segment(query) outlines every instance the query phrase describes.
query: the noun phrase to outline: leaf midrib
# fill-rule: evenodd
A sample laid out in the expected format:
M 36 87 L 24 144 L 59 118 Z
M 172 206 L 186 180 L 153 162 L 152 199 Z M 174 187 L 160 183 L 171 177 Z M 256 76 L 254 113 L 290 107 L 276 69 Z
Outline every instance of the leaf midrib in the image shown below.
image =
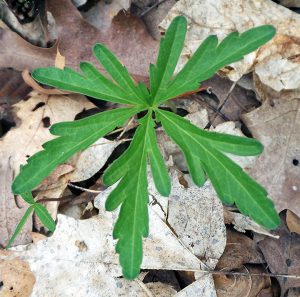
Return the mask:
M 139 167 L 139 172 L 138 177 L 140 177 L 142 173 L 143 165 L 142 166 L 144 160 L 144 163 L 146 158 L 145 153 L 147 156 L 147 133 L 145 133 L 144 141 L 142 150 L 140 166 Z M 137 185 L 137 190 L 135 194 L 135 203 L 136 201 L 134 208 L 134 218 L 137 218 L 138 210 L 138 206 L 137 208 L 138 202 L 139 190 L 141 185 L 141 180 L 142 179 L 138 178 Z M 133 230 L 131 238 L 132 242 L 135 242 L 134 238 L 136 238 L 136 236 L 138 228 L 136 228 L 136 219 L 134 219 L 133 226 Z M 134 265 L 134 257 L 132 257 L 131 262 L 131 272 L 132 272 Z M 148 131 L 148 126 L 150 121 L 149 120 L 149 116 L 151 115 L 146 115 L 148 116 L 147 120 L 146 131 Z M 134 255 L 135 245 L 132 245 L 131 254 Z

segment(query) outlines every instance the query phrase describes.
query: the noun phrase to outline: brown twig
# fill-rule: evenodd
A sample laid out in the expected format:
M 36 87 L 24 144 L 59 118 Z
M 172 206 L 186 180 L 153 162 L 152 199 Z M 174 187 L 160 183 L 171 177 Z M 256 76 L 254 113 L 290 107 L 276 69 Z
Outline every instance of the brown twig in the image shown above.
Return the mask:
M 72 92 L 57 90 L 59 89 L 46 89 L 40 86 L 31 76 L 27 68 L 22 72 L 22 77 L 26 84 L 30 86 L 33 90 L 37 91 L 39 94 L 52 95 L 65 95 L 72 94 Z
M 69 182 L 68 185 L 69 186 L 76 189 L 82 190 L 82 191 L 91 193 L 98 194 L 102 192 L 103 191 L 89 189 L 75 185 Z
M 237 83 L 237 81 L 233 83 L 230 88 L 223 101 L 217 109 L 218 112 L 221 112 L 222 109 L 227 102 L 229 98 Z M 217 115 L 215 115 L 211 122 L 212 123 L 210 123 L 204 128 L 206 129 L 210 128 L 213 123 L 215 120 Z
M 139 17 L 143 17 L 144 16 L 154 9 L 155 8 L 167 1 L 168 0 L 163 0 L 159 1 L 156 1 L 153 5 L 149 7 L 145 10 L 140 13 L 139 16 Z

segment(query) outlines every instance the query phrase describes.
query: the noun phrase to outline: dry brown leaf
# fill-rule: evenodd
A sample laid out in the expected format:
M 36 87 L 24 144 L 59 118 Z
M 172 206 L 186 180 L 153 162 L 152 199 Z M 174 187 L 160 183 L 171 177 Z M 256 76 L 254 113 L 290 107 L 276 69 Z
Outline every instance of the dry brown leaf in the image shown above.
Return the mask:
M 252 220 L 248 217 L 240 213 L 229 211 L 225 206 L 224 208 L 224 221 L 226 225 L 232 224 L 237 231 L 240 232 L 244 233 L 247 231 L 245 230 L 250 230 L 256 233 L 265 235 L 270 236 L 275 238 L 279 238 L 278 237 L 269 232 L 269 231 L 258 224 Z
M 181 98 L 175 101 L 177 108 L 182 108 L 186 110 L 190 113 L 194 113 L 200 110 L 207 109 L 209 121 L 213 126 L 215 126 L 226 121 L 239 121 L 242 113 L 249 112 L 260 105 L 260 102 L 256 100 L 255 94 L 252 90 L 248 90 L 232 82 L 228 79 L 215 75 L 214 77 L 203 82 L 203 87 L 208 87 L 209 95 L 207 92 L 203 92 L 195 94 L 186 98 Z M 219 106 L 223 107 L 218 111 Z
M 244 115 L 243 118 L 245 123 L 255 138 L 262 142 L 265 148 L 264 151 L 250 171 L 251 175 L 267 189 L 274 202 L 278 211 L 285 209 L 291 209 L 296 215 L 300 216 L 300 152 L 299 148 L 300 140 L 300 99 L 295 99 L 284 103 L 280 100 L 274 100 L 271 106 L 269 102 L 264 103 L 261 107 L 250 113 Z
M 32 232 L 30 233 L 32 238 L 33 243 L 37 243 L 38 241 L 43 240 L 47 238 L 46 236 L 40 233 L 36 232 Z
M 217 270 L 229 270 L 240 269 L 243 265 L 248 263 L 251 264 L 260 264 L 265 262 L 262 254 L 259 250 L 256 243 L 251 239 L 245 235 L 229 229 L 227 227 L 227 236 L 226 247 L 224 252 L 222 256 L 219 260 L 217 266 Z
M 139 16 L 141 16 L 145 23 L 150 33 L 155 39 L 159 40 L 161 36 L 160 32 L 159 27 L 160 22 L 164 19 L 168 12 L 176 2 L 176 0 L 171 0 L 159 1 L 159 5 L 156 1 L 154 4 L 152 0 L 148 1 L 142 0 L 132 0 L 133 4 L 135 4 L 138 8 L 137 12 Z M 154 7 L 152 6 L 156 3 L 157 4 L 154 8 L 149 11 L 149 8 Z
M 104 34 L 108 31 L 111 26 L 113 18 L 121 11 L 123 10 L 127 10 L 130 8 L 131 0 L 114 0 L 109 3 L 106 1 L 100 1 L 98 2 L 86 12 L 81 12 L 81 13 L 85 20 L 89 22 L 92 25 L 97 28 Z
M 21 99 L 23 99 L 31 90 L 31 88 L 25 84 L 22 78 L 21 73 L 12 69 L 8 69 L 2 68 L 0 70 L 0 107 L 4 105 L 4 104 L 7 105 L 7 108 L 16 103 Z
M 9 256 L 13 253 L 5 251 L 4 252 L 0 250 L 0 280 L 1 284 L 0 289 L 0 297 L 27 297 L 31 296 L 32 290 L 34 285 L 36 281 L 35 277 L 30 268 L 29 263 L 20 259 L 16 257 L 9 259 Z
M 144 287 L 139 280 L 129 281 L 121 277 L 121 270 L 115 248 L 115 242 L 112 237 L 113 219 L 117 214 L 104 211 L 104 195 L 98 195 L 95 203 L 99 209 L 99 215 L 86 220 L 76 220 L 59 214 L 56 231 L 51 237 L 26 246 L 20 246 L 13 249 L 11 255 L 1 258 L 7 261 L 19 257 L 28 262 L 31 270 L 36 278 L 36 282 L 33 288 L 32 297 L 50 296 L 55 297 L 63 296 L 90 297 L 96 296 L 111 297 L 125 296 L 140 297 L 148 297 L 152 287 L 156 293 L 157 285 Z M 144 256 L 142 268 L 147 269 L 188 270 L 194 270 L 199 269 L 201 261 L 182 245 L 168 227 L 154 212 L 150 210 L 149 214 L 150 222 L 150 235 L 144 242 Z M 171 288 L 164 286 L 165 292 L 175 292 Z M 171 296 L 161 294 L 160 296 Z
M 292 90 L 283 90 L 279 92 L 277 92 L 271 88 L 263 84 L 260 80 L 258 76 L 254 73 L 253 76 L 253 82 L 255 90 L 257 96 L 260 101 L 267 101 L 271 102 L 274 100 L 279 100 L 286 101 L 295 99 L 300 97 L 300 89 Z
M 287 297 L 299 297 L 300 295 L 300 288 L 293 288 L 289 290 L 288 293 Z
M 56 54 L 54 66 L 60 69 L 64 69 L 65 65 L 65 57 L 62 55 L 61 54 L 58 48 L 57 49 L 57 54 Z
M 288 229 L 286 225 L 286 216 L 284 212 L 281 213 L 282 224 L 280 228 L 273 232 L 281 237 L 278 239 L 267 237 L 259 242 L 258 241 L 258 245 L 262 252 L 268 265 L 268 266 L 272 273 L 281 274 L 300 275 L 300 235 L 296 233 L 291 233 Z M 300 287 L 300 280 L 295 278 L 287 278 L 277 277 L 278 282 L 280 283 L 281 289 L 281 296 L 283 296 L 289 288 Z
M 300 234 L 300 218 L 290 210 L 287 210 L 286 217 L 286 222 L 290 232 L 294 232 Z
M 277 28 L 277 34 L 275 38 L 257 51 L 248 55 L 240 62 L 235 63 L 223 69 L 222 73 L 227 75 L 232 80 L 237 81 L 244 74 L 254 69 L 262 82 L 277 91 L 286 90 L 291 90 L 300 88 L 300 62 L 299 58 L 300 48 L 299 40 L 300 36 L 300 16 L 292 11 L 269 0 L 251 0 L 247 1 L 239 0 L 234 1 L 228 0 L 219 0 L 212 2 L 209 0 L 181 0 L 171 10 L 161 25 L 164 30 L 167 28 L 173 18 L 177 15 L 184 15 L 188 17 L 189 28 L 184 50 L 184 56 L 179 66 L 180 68 L 196 49 L 201 41 L 211 34 L 217 34 L 221 40 L 229 33 L 233 31 L 237 31 L 241 32 L 252 27 L 265 24 L 271 24 Z
M 272 288 L 271 287 L 271 281 L 269 277 L 257 276 L 247 276 L 225 275 L 214 275 L 214 278 L 217 294 L 218 297 L 268 297 L 274 297 Z M 257 266 L 245 266 L 236 272 L 249 273 L 266 273 L 263 267 Z
M 218 106 L 214 106 L 217 107 L 224 103 L 221 112 L 229 121 L 239 121 L 242 113 L 248 112 L 259 106 L 257 105 L 260 103 L 256 100 L 254 92 L 241 87 L 239 85 L 235 85 L 229 80 L 215 75 L 214 77 L 204 82 L 203 81 L 203 85 L 211 87 L 211 92 L 219 98 Z M 215 126 L 225 121 L 213 111 L 210 112 L 214 115 L 210 115 L 211 123 Z
M 70 0 L 50 0 L 48 3 L 48 8 L 55 20 L 59 37 L 55 46 L 51 48 L 40 48 L 32 45 L 25 41 L 15 33 L 9 30 L 0 29 L 0 67 L 10 67 L 16 69 L 22 70 L 27 68 L 31 70 L 38 67 L 53 66 L 55 59 L 58 45 L 61 53 L 66 59 L 66 65 L 78 69 L 79 61 L 86 60 L 93 62 L 97 65 L 96 59 L 92 56 L 92 46 L 98 42 L 106 44 L 119 58 L 123 64 L 127 66 L 130 72 L 138 78 L 145 79 L 148 75 L 148 65 L 155 60 L 156 51 L 158 44 L 148 33 L 142 21 L 135 17 L 121 12 L 114 19 L 111 26 L 105 35 L 96 28 L 85 21 Z
M 296 8 L 296 7 L 300 8 L 300 4 L 299 0 L 279 0 L 279 3 L 284 6 L 289 7 Z

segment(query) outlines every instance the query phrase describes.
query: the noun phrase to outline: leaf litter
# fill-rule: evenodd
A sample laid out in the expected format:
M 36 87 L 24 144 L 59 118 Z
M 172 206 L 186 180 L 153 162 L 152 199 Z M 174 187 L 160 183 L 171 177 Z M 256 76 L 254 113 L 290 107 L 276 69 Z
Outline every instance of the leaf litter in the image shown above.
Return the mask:
M 81 223 L 85 221 L 71 219 L 63 216 L 59 216 L 58 227 L 64 229 L 65 226 L 66 230 L 62 232 L 58 229 L 53 236 L 41 242 L 45 242 L 42 247 L 37 247 L 38 244 L 31 244 L 24 248 L 18 246 L 16 254 L 12 256 L 12 258 L 18 257 L 21 254 L 21 258 L 27 259 L 31 270 L 34 271 L 34 278 L 36 275 L 40 275 L 40 272 L 42 276 L 47 275 L 50 270 L 52 274 L 54 272 L 53 278 L 51 280 L 55 288 L 52 292 L 58 292 L 59 296 L 69 294 L 68 290 L 71 290 L 78 287 L 74 283 L 81 283 L 82 279 L 78 279 L 78 275 L 73 274 L 71 270 L 66 271 L 66 266 L 73 262 L 76 263 L 74 267 L 74 272 L 76 269 L 80 269 L 84 275 L 89 273 L 90 268 L 94 272 L 92 280 L 87 280 L 88 283 L 83 286 L 90 289 L 95 295 L 104 288 L 97 286 L 97 282 L 102 282 L 98 280 L 103 280 L 105 284 L 111 291 L 103 291 L 103 296 L 105 296 L 105 292 L 108 294 L 112 292 L 116 292 L 116 296 L 122 296 L 122 294 L 138 294 L 136 296 L 149 296 L 150 293 L 160 295 L 155 291 L 154 287 L 156 285 L 156 287 L 162 286 L 166 291 L 166 296 L 173 296 L 175 293 L 171 286 L 162 283 L 153 283 L 152 289 L 150 284 L 142 284 L 143 275 L 140 276 L 140 280 L 131 283 L 119 278 L 116 280 L 116 275 L 121 275 L 113 252 L 110 256 L 109 251 L 107 255 L 107 249 L 113 251 L 112 247 L 112 242 L 113 242 L 111 236 L 110 239 L 104 244 L 104 249 L 100 249 L 102 252 L 100 253 L 97 247 L 99 245 L 99 238 L 102 238 L 97 228 L 97 223 L 94 222 L 103 216 L 103 220 L 110 220 L 110 223 L 101 222 L 101 226 L 98 227 L 100 229 L 103 229 L 103 224 L 107 227 L 112 225 L 112 219 L 117 215 L 113 215 L 109 219 L 105 217 L 107 216 L 107 213 L 101 212 L 101 209 L 103 209 L 103 202 L 108 192 L 104 192 L 99 195 L 103 199 L 101 200 L 102 205 L 99 210 L 99 217 L 96 218 L 95 217 L 86 221 L 88 228 L 85 227 L 81 227 Z M 185 199 L 192 199 L 194 196 L 188 194 L 193 192 L 193 186 L 189 184 L 189 181 L 186 184 L 189 186 L 185 188 L 178 181 L 178 175 L 174 173 L 174 181 L 179 194 L 174 195 L 180 198 L 173 199 L 174 201 L 168 200 L 162 197 L 160 198 L 158 196 L 150 195 L 153 211 L 151 211 L 151 218 L 154 217 L 154 220 L 161 223 L 157 223 L 164 231 L 161 233 L 165 235 L 163 239 L 158 239 L 162 244 L 161 246 L 154 244 L 155 236 L 152 238 L 151 236 L 145 240 L 145 245 L 148 244 L 147 240 L 149 240 L 149 252 L 151 254 L 151 251 L 159 251 L 159 248 L 156 247 L 161 247 L 164 249 L 170 254 L 170 258 L 167 257 L 166 261 L 171 259 L 173 262 L 173 266 L 170 263 L 166 265 L 165 263 L 158 262 L 166 259 L 161 256 L 157 262 L 156 256 L 151 260 L 151 256 L 149 262 L 146 266 L 143 266 L 146 269 L 178 269 L 178 268 L 187 270 L 194 268 L 195 270 L 206 267 L 203 263 L 210 263 L 212 269 L 216 263 L 217 265 L 219 257 L 222 255 L 222 249 L 224 250 L 225 247 L 225 237 L 219 233 L 218 241 L 219 242 L 219 248 L 216 248 L 218 245 L 212 245 L 214 234 L 208 233 L 202 243 L 206 243 L 206 248 L 199 248 L 198 242 L 200 237 L 202 238 L 206 231 L 201 231 L 200 227 L 205 227 L 207 224 L 200 224 L 198 221 L 190 223 L 195 218 L 194 211 L 197 213 L 197 210 L 187 209 L 188 203 L 186 205 L 184 199 L 182 197 L 186 197 Z M 247 292 L 247 296 L 260 296 L 259 293 L 264 294 L 263 296 L 274 296 L 270 294 L 270 278 L 261 278 L 263 281 L 258 282 L 256 277 L 238 277 L 238 278 L 228 276 L 214 276 L 214 282 L 210 274 L 195 273 L 196 280 L 194 283 L 177 293 L 177 296 L 199 296 L 199 292 L 202 292 L 202 296 L 245 296 L 245 292 Z M 294 75 L 294 80 L 290 81 L 294 84 L 289 85 L 285 83 L 284 87 L 282 87 L 282 83 L 278 81 L 283 78 L 279 76 L 284 72 L 282 69 L 288 69 L 287 67 L 291 64 L 283 63 L 279 67 L 278 73 L 274 74 L 270 65 L 274 63 L 275 58 L 284 60 L 284 59 L 288 59 L 297 52 L 297 47 L 299 45 L 293 43 L 295 41 L 288 39 L 286 37 L 281 37 L 275 42 L 275 45 L 267 51 L 267 49 L 265 51 L 266 58 L 262 59 L 260 62 L 262 68 L 258 68 L 258 72 L 255 65 L 255 72 L 259 83 L 262 85 L 262 91 L 259 92 L 262 94 L 269 88 L 277 95 L 283 92 L 294 92 L 295 95 L 298 87 L 296 78 L 298 77 Z M 199 196 L 202 198 L 205 192 L 207 192 L 207 197 L 211 195 L 210 198 L 204 198 L 205 203 L 208 203 L 208 209 L 215 211 L 215 215 L 219 218 L 219 222 L 218 222 L 219 229 L 212 229 L 224 233 L 225 224 L 224 226 L 222 213 L 218 207 L 215 209 L 212 208 L 212 204 L 215 198 L 213 197 L 213 192 L 210 191 L 210 186 L 206 185 L 203 190 L 204 192 L 198 195 L 195 195 L 196 200 L 196 204 L 199 203 Z M 251 255 L 248 258 L 242 254 L 242 251 L 233 252 L 233 255 L 239 255 L 239 252 L 245 259 L 240 262 L 244 265 L 249 265 L 256 261 L 260 263 L 266 260 L 257 255 L 257 247 L 248 236 L 242 235 L 240 242 L 247 241 L 253 249 L 249 249 Z M 230 219 L 227 224 L 230 222 L 231 225 L 234 222 L 235 226 L 239 231 L 252 230 L 254 232 L 269 235 L 264 239 L 267 241 L 273 239 L 270 237 L 271 234 L 265 234 L 263 229 L 259 231 L 251 223 L 246 223 L 246 227 L 243 223 L 237 223 L 238 218 L 243 221 L 240 216 L 242 215 L 235 212 L 230 212 Z M 246 65 L 232 69 L 227 69 L 222 73 L 229 76 L 231 79 L 237 79 L 235 78 L 247 72 L 251 69 L 251 63 L 253 60 L 245 61 Z M 94 265 L 89 266 L 91 263 L 86 263 L 83 261 L 77 261 L 78 259 L 82 260 L 85 257 L 82 256 L 83 253 L 88 253 L 90 245 L 85 243 L 91 239 L 92 245 L 95 245 L 91 258 L 87 256 L 88 261 L 92 259 L 92 262 L 96 259 L 96 263 L 99 263 L 99 254 L 102 261 L 103 258 L 106 260 L 112 258 L 108 262 L 104 261 L 105 268 L 100 265 L 98 270 L 93 268 L 98 267 L 99 265 Z M 274 9 L 270 11 L 274 12 L 281 16 L 283 20 L 279 27 L 282 25 L 281 34 L 286 35 L 286 27 L 283 25 L 289 14 L 288 10 L 281 9 L 278 5 L 272 4 L 268 1 L 264 4 L 266 7 Z M 43 291 L 45 295 L 49 295 L 49 287 L 43 285 L 46 285 L 48 280 L 42 281 L 42 283 L 38 284 L 41 279 L 37 278 L 36 284 L 30 288 L 34 290 L 34 294 L 39 290 L 39 295 L 36 296 L 43 296 Z M 231 269 L 239 268 L 241 272 L 263 273 L 266 272 L 263 268 L 255 268 L 247 266 L 234 265 L 234 263 L 230 262 L 232 265 Z M 49 259 L 53 259 L 54 256 L 62 256 L 65 257 L 67 264 L 64 263 L 58 263 L 58 267 L 53 264 L 49 265 L 49 269 L 45 267 L 45 261 L 48 263 Z M 47 50 L 42 54 L 41 51 L 31 51 L 37 53 L 41 58 L 42 63 L 47 60 L 46 64 L 53 65 L 54 52 L 47 57 Z M 58 280 L 65 270 L 65 275 L 69 275 L 71 277 L 66 281 L 66 291 L 62 291 L 64 288 L 61 288 L 58 286 L 58 289 L 55 280 Z M 37 258 L 44 251 L 47 250 L 46 260 L 44 258 L 37 261 L 37 264 L 33 264 L 36 261 L 32 259 L 29 259 L 33 255 L 27 252 L 27 248 L 36 252 Z M 62 172 L 67 174 L 57 175 L 63 179 L 64 175 L 69 176 L 74 173 L 74 164 L 71 167 L 61 167 Z M 255 171 L 257 165 L 261 164 L 259 159 L 253 167 L 255 159 L 244 165 L 250 169 L 250 172 Z M 256 138 L 260 139 L 254 128 L 252 128 L 247 121 L 248 114 L 244 119 L 248 128 L 249 128 Z M 178 256 L 179 252 L 189 259 L 186 263 L 177 263 L 176 260 L 181 258 Z M 291 42 L 290 50 L 283 52 L 283 42 Z M 262 165 L 260 172 L 257 173 L 258 178 L 262 174 L 262 172 L 267 173 L 266 168 L 270 167 L 264 163 L 264 166 Z M 297 68 L 294 70 L 288 71 L 288 78 L 285 78 L 285 82 L 294 74 L 297 73 Z M 289 31 L 292 36 L 297 36 L 292 25 Z M 121 13 L 113 21 L 120 17 L 120 24 L 124 23 L 124 19 Z M 60 179 L 54 176 L 53 180 L 52 179 L 53 187 Z M 95 159 L 93 154 L 89 164 L 95 164 Z M 97 170 L 90 170 L 90 173 L 85 176 L 92 176 Z M 230 250 L 230 243 L 232 242 L 227 238 L 227 249 Z M 289 295 L 296 294 L 294 289 L 289 289 Z M 292 20 L 295 20 L 296 25 L 298 21 L 294 13 L 292 15 Z M 5 263 L 7 263 L 7 255 L 3 256 L 3 254 L 1 256 Z M 172 248 L 171 245 L 166 246 L 166 243 L 172 238 Z M 17 68 L 23 69 L 22 61 L 20 61 L 21 64 L 17 64 Z M 235 128 L 234 124 L 224 124 L 231 127 L 229 129 L 234 129 Z M 203 219 L 211 219 L 211 217 L 201 215 L 200 217 Z M 67 58 L 67 63 L 73 63 L 74 59 Z M 144 75 L 143 70 L 141 71 L 139 69 L 135 73 Z M 269 144 L 268 142 L 266 143 L 262 140 L 261 141 L 265 144 L 265 149 L 267 149 Z M 289 204 L 288 207 L 294 211 L 294 205 Z M 60 245 L 60 248 L 63 247 L 63 251 L 59 251 L 58 247 L 55 244 Z M 60 236 L 63 238 L 62 245 L 59 244 Z M 74 252 L 74 245 L 78 254 L 80 252 L 80 257 Z M 87 250 L 79 248 L 80 246 L 87 246 Z M 108 279 L 104 279 L 104 275 L 108 273 L 109 275 Z M 199 120 L 200 115 L 194 115 L 194 118 Z M 266 79 L 265 76 L 271 73 L 273 75 Z M 80 19 L 76 13 L 74 14 L 78 21 Z M 197 255 L 203 263 L 199 261 L 194 255 Z M 82 174 L 85 174 L 85 169 L 82 167 Z M 98 234 L 94 238 L 90 238 L 93 234 Z M 47 180 L 44 185 L 46 189 L 49 185 L 47 185 Z M 236 28 L 240 31 L 244 30 L 237 26 Z M 65 7 L 72 7 L 68 6 L 67 2 L 64 3 Z M 63 32 L 69 32 L 69 30 L 62 29 Z M 24 45 L 25 49 L 28 50 L 28 45 Z M 126 59 L 122 61 L 129 65 Z M 175 156 L 169 150 L 169 155 Z M 70 240 L 70 234 L 75 237 Z M 117 29 L 114 27 L 110 32 L 112 32 Z M 75 240 L 77 234 L 81 235 Z M 207 117 L 206 120 L 202 121 L 207 123 L 208 121 Z M 184 180 L 189 180 L 185 175 Z M 80 181 L 80 177 L 74 181 Z M 191 265 L 188 267 L 185 265 L 187 263 Z M 61 181 L 63 185 L 68 178 L 65 181 Z M 264 16 L 267 9 L 264 9 Z M 269 132 L 272 138 L 272 131 Z M 90 169 L 90 166 L 87 166 L 86 169 Z M 68 255 L 68 252 L 71 251 L 71 255 Z M 216 256 L 212 256 L 213 253 L 216 253 Z M 198 19 L 201 19 L 202 17 L 197 16 Z M 295 141 L 296 144 L 299 143 L 298 140 Z M 166 215 L 168 224 L 166 225 Z M 95 230 L 94 232 L 89 231 L 92 229 Z M 107 236 L 112 232 L 107 232 Z M 86 234 L 86 237 L 82 236 L 82 234 Z M 208 253 L 211 257 L 206 257 Z M 179 266 L 174 267 L 174 263 Z M 283 59 L 277 54 L 282 55 Z M 202 205 L 199 206 L 199 209 L 203 207 Z M 50 242 L 57 240 L 56 243 Z M 282 273 L 281 269 L 277 272 Z M 87 59 L 90 60 L 87 53 Z M 297 63 L 297 60 L 291 63 Z M 257 121 L 258 118 L 255 118 L 254 121 Z M 281 151 L 282 149 L 279 149 L 275 151 Z M 84 165 L 85 159 L 82 159 Z M 178 2 L 178 6 L 182 1 Z M 254 115 L 256 111 L 252 111 Z M 147 256 L 145 260 L 147 264 Z M 217 18 L 220 19 L 220 14 Z M 292 97 L 292 102 L 295 97 Z M 195 231 L 192 226 L 195 226 Z M 109 267 L 108 272 L 107 272 L 107 267 Z M 78 281 L 73 283 L 73 280 Z M 82 291 L 82 294 L 87 293 Z M 240 18 L 240 11 L 238 15 Z M 283 136 L 286 132 L 282 133 Z M 163 289 L 159 290 L 160 293 Z M 256 87 L 259 85 L 256 83 Z M 283 124 L 279 124 L 281 127 Z M 247 247 L 247 244 L 243 245 Z M 269 248 L 269 252 L 272 250 Z M 33 266 L 35 270 L 32 270 Z M 213 32 L 217 33 L 216 30 Z M 64 232 L 67 234 L 63 235 Z M 148 64 L 148 59 L 146 59 Z M 197 193 L 196 188 L 195 193 Z M 186 218 L 191 218 L 188 220 Z M 83 262 L 81 267 L 81 262 Z M 269 100 L 270 96 L 267 99 Z M 235 120 L 238 120 L 238 117 Z

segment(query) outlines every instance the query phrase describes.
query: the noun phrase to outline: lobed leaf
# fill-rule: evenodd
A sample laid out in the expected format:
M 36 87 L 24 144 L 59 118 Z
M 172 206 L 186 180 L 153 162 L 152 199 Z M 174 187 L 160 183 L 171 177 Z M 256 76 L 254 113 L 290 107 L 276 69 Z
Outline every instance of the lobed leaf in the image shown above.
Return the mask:
M 50 130 L 52 134 L 60 136 L 59 137 L 47 142 L 43 145 L 44 150 L 37 153 L 28 159 L 26 165 L 22 166 L 19 174 L 15 179 L 12 186 L 12 189 L 15 194 L 20 194 L 29 192 L 41 182 L 46 177 L 60 164 L 64 162 L 77 152 L 85 149 L 102 137 L 124 123 L 129 118 L 139 111 L 137 108 L 122 108 L 100 113 L 78 121 L 61 123 L 53 125 Z
M 106 202 L 106 209 L 111 211 L 121 205 L 119 216 L 114 228 L 113 235 L 118 240 L 116 251 L 120 254 L 119 259 L 123 270 L 123 274 L 126 278 L 131 279 L 135 278 L 139 273 L 142 260 L 142 237 L 148 236 L 148 218 L 147 161 L 149 157 L 153 176 L 158 191 L 163 195 L 169 195 L 170 191 L 170 179 L 162 157 L 157 146 L 153 120 L 150 111 L 146 116 L 140 120 L 140 124 L 129 147 L 123 155 L 113 163 L 105 172 L 103 178 L 104 184 L 111 185 L 119 181 L 118 185 L 110 194 Z
M 195 183 L 199 184 L 203 183 L 203 171 L 207 173 L 218 195 L 223 202 L 230 205 L 235 203 L 241 212 L 250 217 L 260 224 L 270 229 L 276 228 L 279 224 L 280 220 L 272 202 L 267 196 L 266 190 L 249 176 L 236 164 L 220 151 L 224 151 L 242 155 L 248 155 L 257 154 L 261 148 L 255 140 L 249 146 L 255 148 L 247 151 L 243 151 L 243 144 L 248 142 L 247 138 L 241 137 L 228 137 L 224 134 L 219 136 L 223 141 L 223 146 L 219 142 L 215 132 L 213 138 L 209 137 L 206 133 L 189 122 L 179 116 L 167 111 L 159 110 L 156 113 L 163 126 L 164 130 L 183 151 L 192 177 Z M 200 172 L 200 178 L 197 177 L 198 171 Z
M 230 33 L 218 46 L 218 41 L 217 37 L 213 35 L 206 38 L 183 68 L 169 84 L 165 92 L 160 94 L 161 95 L 156 102 L 159 103 L 197 89 L 199 87 L 199 83 L 209 78 L 222 68 L 227 65 L 238 61 L 248 54 L 257 49 L 268 41 L 273 38 L 276 32 L 274 27 L 269 25 L 264 25 L 250 29 L 241 34 L 234 32 Z
M 114 55 L 104 46 L 100 44 L 96 44 L 94 47 L 94 53 L 96 57 L 116 82 L 112 81 L 97 70 L 94 65 L 88 62 L 80 62 L 80 68 L 83 73 L 79 73 L 66 66 L 63 70 L 55 67 L 41 68 L 35 69 L 32 74 L 32 77 L 39 82 L 64 90 L 70 91 L 86 95 L 98 99 L 123 104 L 146 106 L 147 102 L 142 91 L 140 86 L 136 85 L 126 70 Z
M 93 49 L 94 54 L 97 59 L 103 66 L 117 84 L 121 87 L 124 92 L 128 97 L 132 97 L 139 101 L 142 104 L 147 104 L 147 100 L 145 100 L 143 91 L 135 84 L 132 78 L 129 74 L 127 70 L 119 61 L 110 50 L 109 50 L 102 44 L 96 44 Z

